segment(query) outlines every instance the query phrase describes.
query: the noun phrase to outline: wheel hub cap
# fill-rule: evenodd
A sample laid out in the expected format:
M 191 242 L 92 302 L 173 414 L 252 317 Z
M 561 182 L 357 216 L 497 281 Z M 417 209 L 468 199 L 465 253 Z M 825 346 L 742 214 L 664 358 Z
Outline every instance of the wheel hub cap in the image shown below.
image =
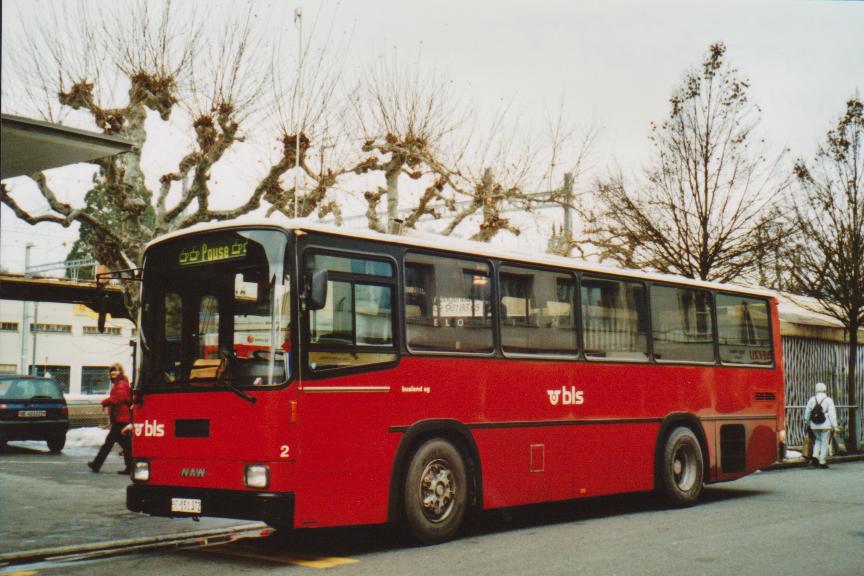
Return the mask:
M 426 517 L 433 522 L 442 522 L 452 513 L 456 488 L 454 476 L 446 460 L 437 459 L 427 464 L 421 476 L 420 493 L 420 498 L 423 504 L 423 510 Z

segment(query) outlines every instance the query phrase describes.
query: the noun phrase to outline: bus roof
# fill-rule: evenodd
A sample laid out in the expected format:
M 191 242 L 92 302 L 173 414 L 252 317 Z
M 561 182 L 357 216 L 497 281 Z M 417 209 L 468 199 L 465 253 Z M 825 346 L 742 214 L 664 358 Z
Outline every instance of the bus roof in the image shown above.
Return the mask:
M 324 224 L 307 219 L 284 219 L 253 217 L 241 217 L 227 221 L 202 223 L 158 237 L 147 244 L 145 250 L 163 242 L 182 236 L 236 228 L 259 227 L 325 233 L 344 237 L 365 239 L 411 247 L 425 248 L 512 261 L 530 264 L 554 266 L 582 271 L 629 277 L 637 279 L 671 283 L 750 294 L 765 297 L 776 298 L 776 293 L 768 289 L 698 280 L 676 275 L 657 273 L 591 263 L 577 258 L 497 249 L 486 243 L 412 231 L 408 231 L 405 235 L 386 234 L 367 229 L 345 228 Z

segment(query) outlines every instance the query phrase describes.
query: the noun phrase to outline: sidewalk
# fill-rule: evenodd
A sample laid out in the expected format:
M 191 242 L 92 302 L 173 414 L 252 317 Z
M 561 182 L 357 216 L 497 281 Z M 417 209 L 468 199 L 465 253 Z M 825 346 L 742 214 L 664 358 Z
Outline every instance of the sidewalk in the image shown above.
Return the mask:
M 100 473 L 94 474 L 85 464 L 95 456 L 100 439 L 99 434 L 87 429 L 69 431 L 69 443 L 61 454 L 50 454 L 44 442 L 12 442 L 0 456 L 0 558 L 25 551 L 74 547 L 85 548 L 105 542 L 135 539 L 158 541 L 177 534 L 210 533 L 239 526 L 250 527 L 263 525 L 231 519 L 203 518 L 197 522 L 191 518 L 159 518 L 131 512 L 126 509 L 125 492 L 130 480 L 128 476 L 115 473 L 123 467 L 123 459 L 114 451 L 107 459 Z M 75 439 L 79 436 L 96 436 L 92 438 Z
M 802 457 L 800 452 L 793 450 L 787 450 L 786 458 L 782 461 L 777 462 L 765 468 L 765 470 L 774 470 L 788 468 L 807 467 L 810 463 Z M 828 460 L 829 465 L 833 463 L 838 463 L 864 460 L 864 452 L 856 452 L 831 456 Z

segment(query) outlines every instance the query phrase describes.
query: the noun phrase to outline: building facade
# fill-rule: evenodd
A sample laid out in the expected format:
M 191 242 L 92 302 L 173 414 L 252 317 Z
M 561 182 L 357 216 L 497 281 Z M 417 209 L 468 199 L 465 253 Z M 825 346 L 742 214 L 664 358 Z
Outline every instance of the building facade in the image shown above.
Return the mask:
M 93 394 L 104 395 L 111 388 L 107 367 L 116 362 L 122 363 L 131 380 L 133 363 L 133 343 L 138 337 L 133 323 L 125 319 L 107 319 L 105 333 L 98 332 L 96 313 L 84 305 L 0 300 L 0 373 L 9 374 L 27 373 L 52 376 L 67 394 Z

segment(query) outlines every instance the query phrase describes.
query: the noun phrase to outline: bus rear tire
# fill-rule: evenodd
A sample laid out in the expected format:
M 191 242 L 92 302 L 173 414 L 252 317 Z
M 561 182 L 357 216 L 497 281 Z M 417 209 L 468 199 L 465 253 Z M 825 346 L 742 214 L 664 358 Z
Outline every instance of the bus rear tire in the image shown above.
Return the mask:
M 455 537 L 461 527 L 466 515 L 469 499 L 469 486 L 464 458 L 458 449 L 448 441 L 436 438 L 425 442 L 415 451 L 408 466 L 403 489 L 403 499 L 405 518 L 415 538 L 423 544 L 435 544 L 447 541 Z
M 701 446 L 697 437 L 688 427 L 678 427 L 671 432 L 666 439 L 659 465 L 658 476 L 658 488 L 665 501 L 674 506 L 679 507 L 691 506 L 696 503 L 702 491 L 704 475 L 704 464 Z

